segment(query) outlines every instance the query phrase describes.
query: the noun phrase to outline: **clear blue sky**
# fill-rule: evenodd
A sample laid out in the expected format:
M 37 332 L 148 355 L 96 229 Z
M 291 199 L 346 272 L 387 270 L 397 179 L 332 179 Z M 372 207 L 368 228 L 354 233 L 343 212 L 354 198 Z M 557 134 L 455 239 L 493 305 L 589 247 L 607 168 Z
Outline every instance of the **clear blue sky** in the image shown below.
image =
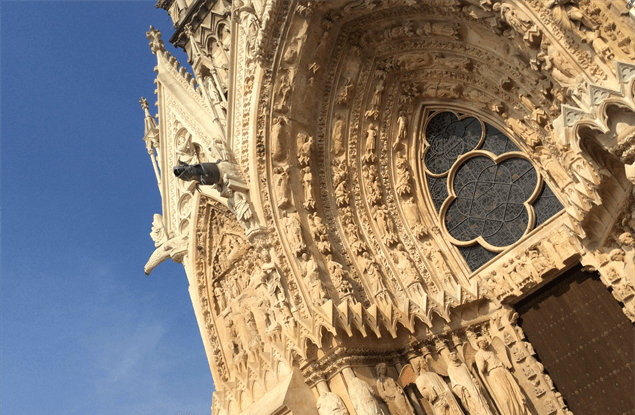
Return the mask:
M 138 101 L 143 95 L 153 104 L 156 57 L 151 54 L 145 34 L 151 24 L 162 30 L 167 49 L 185 63 L 184 55 L 167 42 L 173 30 L 165 11 L 155 9 L 155 1 L 0 2 L 1 188 L 1 415 L 28 414 L 134 414 L 171 415 L 179 413 L 209 414 L 213 383 L 189 297 L 183 266 L 165 262 L 146 278 L 142 268 L 154 248 L 150 234 L 153 213 L 161 213 L 161 203 L 151 163 L 143 142 L 143 113 Z

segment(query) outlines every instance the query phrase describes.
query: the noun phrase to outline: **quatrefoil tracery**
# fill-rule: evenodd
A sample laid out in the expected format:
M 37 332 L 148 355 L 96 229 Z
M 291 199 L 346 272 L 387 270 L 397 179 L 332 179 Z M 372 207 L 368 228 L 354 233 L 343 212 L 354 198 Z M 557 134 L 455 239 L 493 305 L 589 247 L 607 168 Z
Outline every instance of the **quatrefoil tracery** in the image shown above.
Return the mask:
M 534 228 L 535 214 L 531 204 L 539 197 L 542 187 L 542 180 L 531 163 L 503 133 L 474 117 L 446 111 L 437 111 L 431 115 L 423 127 L 427 147 L 423 156 L 430 194 L 433 198 L 441 196 L 443 201 L 437 200 L 435 204 L 438 208 L 440 225 L 449 241 L 458 247 L 469 247 L 478 244 L 491 252 L 500 252 L 520 239 Z M 438 186 L 446 187 L 440 193 Z

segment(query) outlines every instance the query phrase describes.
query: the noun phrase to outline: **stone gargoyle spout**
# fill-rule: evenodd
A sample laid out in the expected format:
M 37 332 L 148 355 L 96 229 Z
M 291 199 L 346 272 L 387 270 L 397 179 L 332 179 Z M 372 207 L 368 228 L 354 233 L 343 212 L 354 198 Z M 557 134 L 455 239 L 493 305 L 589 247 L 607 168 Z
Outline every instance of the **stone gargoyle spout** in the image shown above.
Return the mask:
M 224 161 L 210 162 L 190 165 L 185 162 L 179 160 L 179 165 L 173 167 L 173 172 L 177 178 L 186 181 L 193 181 L 197 183 L 197 191 L 198 189 L 198 184 L 216 186 L 222 194 L 230 181 L 237 182 L 241 181 L 239 172 L 236 165 L 232 163 Z

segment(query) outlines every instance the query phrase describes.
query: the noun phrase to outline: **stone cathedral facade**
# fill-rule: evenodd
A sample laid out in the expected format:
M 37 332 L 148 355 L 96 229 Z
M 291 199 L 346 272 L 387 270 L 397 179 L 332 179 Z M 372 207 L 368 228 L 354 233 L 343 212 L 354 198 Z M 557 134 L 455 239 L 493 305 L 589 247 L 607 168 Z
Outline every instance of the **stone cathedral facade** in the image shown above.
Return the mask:
M 634 414 L 635 221 L 635 12 L 625 0 L 158 0 L 175 24 L 169 42 L 186 51 L 194 74 L 188 72 L 166 48 L 160 32 L 151 27 L 147 34 L 155 58 L 157 115 L 151 115 L 145 98 L 145 141 L 162 197 L 162 214 L 155 214 L 151 233 L 156 249 L 146 265 L 146 274 L 167 258 L 182 263 L 216 388 L 210 400 L 212 414 L 427 415 L 537 415 Z M 174 175 L 173 166 L 213 166 L 213 174 L 190 181 Z

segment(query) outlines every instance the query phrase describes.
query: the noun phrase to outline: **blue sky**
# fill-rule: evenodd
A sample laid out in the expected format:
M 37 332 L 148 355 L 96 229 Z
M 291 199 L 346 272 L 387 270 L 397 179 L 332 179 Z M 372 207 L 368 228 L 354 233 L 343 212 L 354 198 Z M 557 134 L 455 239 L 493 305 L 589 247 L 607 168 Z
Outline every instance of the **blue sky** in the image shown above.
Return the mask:
M 0 6 L 0 90 L 1 300 L 0 410 L 3 415 L 24 414 L 176 414 L 180 412 L 200 415 L 209 414 L 213 383 L 187 289 L 187 281 L 181 264 L 163 263 L 147 278 L 142 268 L 155 247 L 149 235 L 153 213 L 160 213 L 160 198 L 150 160 L 143 145 L 143 112 L 138 101 L 143 95 L 153 104 L 156 57 L 151 54 L 145 34 L 151 24 L 162 30 L 166 47 L 184 64 L 187 57 L 167 42 L 173 30 L 165 11 L 156 9 L 154 1 L 83 1 L 61 2 L 1 1 Z

